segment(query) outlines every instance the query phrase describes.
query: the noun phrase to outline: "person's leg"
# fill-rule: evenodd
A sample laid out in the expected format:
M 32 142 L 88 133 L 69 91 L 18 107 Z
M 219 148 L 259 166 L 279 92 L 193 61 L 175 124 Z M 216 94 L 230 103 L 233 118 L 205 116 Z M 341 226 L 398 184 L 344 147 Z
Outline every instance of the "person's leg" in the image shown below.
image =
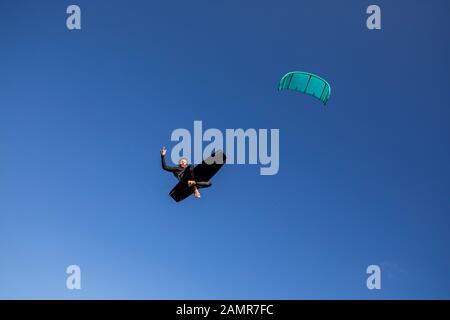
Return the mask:
M 199 191 L 197 186 L 193 186 L 194 196 L 196 198 L 200 198 L 201 196 L 201 195 Z
M 199 189 L 203 188 L 207 188 L 211 186 L 211 184 L 199 184 L 194 186 L 193 185 L 194 195 L 196 198 L 200 198 L 201 196 L 200 191 L 199 193 Z
M 195 181 L 194 172 L 194 166 L 192 165 L 187 168 L 186 168 L 185 172 L 187 179 L 186 181 L 193 180 L 191 181 Z M 198 186 L 195 186 L 195 185 L 191 187 L 193 191 L 195 199 L 196 198 L 200 198 L 201 196 L 201 195 L 198 189 Z

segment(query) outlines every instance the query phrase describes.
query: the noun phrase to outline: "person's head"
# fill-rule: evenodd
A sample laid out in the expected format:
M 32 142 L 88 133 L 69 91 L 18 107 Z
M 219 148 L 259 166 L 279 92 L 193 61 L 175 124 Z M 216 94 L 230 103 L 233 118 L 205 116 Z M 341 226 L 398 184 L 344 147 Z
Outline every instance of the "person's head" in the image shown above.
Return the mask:
M 184 168 L 186 168 L 188 166 L 188 162 L 187 158 L 184 158 L 184 157 L 180 159 L 179 162 L 179 167 Z

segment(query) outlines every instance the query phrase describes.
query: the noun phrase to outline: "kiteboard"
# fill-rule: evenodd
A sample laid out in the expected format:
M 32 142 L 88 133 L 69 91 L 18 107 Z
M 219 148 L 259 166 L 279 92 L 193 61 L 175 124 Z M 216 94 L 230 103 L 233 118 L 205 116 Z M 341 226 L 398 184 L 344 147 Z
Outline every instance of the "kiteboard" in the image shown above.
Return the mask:
M 214 153 L 200 164 L 196 165 L 193 170 L 194 180 L 200 182 L 206 182 L 210 180 L 220 169 L 226 161 L 226 155 L 221 151 L 216 152 L 218 153 Z M 184 175 L 179 182 L 169 193 L 169 194 L 176 202 L 180 202 L 190 196 L 193 192 L 193 188 L 188 186 L 188 181 L 193 178 L 189 175 Z

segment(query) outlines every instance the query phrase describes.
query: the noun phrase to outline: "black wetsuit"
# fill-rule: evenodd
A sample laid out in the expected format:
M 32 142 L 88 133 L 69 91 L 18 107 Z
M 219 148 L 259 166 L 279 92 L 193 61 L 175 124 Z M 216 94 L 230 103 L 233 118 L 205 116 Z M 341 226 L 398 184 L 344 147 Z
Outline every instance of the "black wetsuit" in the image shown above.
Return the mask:
M 176 178 L 180 181 L 183 178 L 187 178 L 187 180 L 192 180 L 196 181 L 196 186 L 200 188 L 210 187 L 212 185 L 211 181 L 197 181 L 195 180 L 194 173 L 194 167 L 193 165 L 189 165 L 185 168 L 181 168 L 180 166 L 173 167 L 171 166 L 167 166 L 166 162 L 165 161 L 165 156 L 161 156 L 161 162 L 163 170 L 168 171 L 173 173 Z

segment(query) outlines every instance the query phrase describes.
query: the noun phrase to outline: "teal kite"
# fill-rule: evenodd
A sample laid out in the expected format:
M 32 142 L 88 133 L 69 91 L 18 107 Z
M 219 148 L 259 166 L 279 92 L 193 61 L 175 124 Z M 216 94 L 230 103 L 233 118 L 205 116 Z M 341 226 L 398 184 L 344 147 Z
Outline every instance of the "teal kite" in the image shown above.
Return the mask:
M 311 73 L 298 71 L 293 71 L 295 72 L 290 72 L 283 76 L 279 83 L 278 90 L 291 90 L 296 91 L 310 95 L 322 101 L 325 106 L 328 101 L 331 94 L 331 88 L 328 82 L 322 78 L 318 76 Z

